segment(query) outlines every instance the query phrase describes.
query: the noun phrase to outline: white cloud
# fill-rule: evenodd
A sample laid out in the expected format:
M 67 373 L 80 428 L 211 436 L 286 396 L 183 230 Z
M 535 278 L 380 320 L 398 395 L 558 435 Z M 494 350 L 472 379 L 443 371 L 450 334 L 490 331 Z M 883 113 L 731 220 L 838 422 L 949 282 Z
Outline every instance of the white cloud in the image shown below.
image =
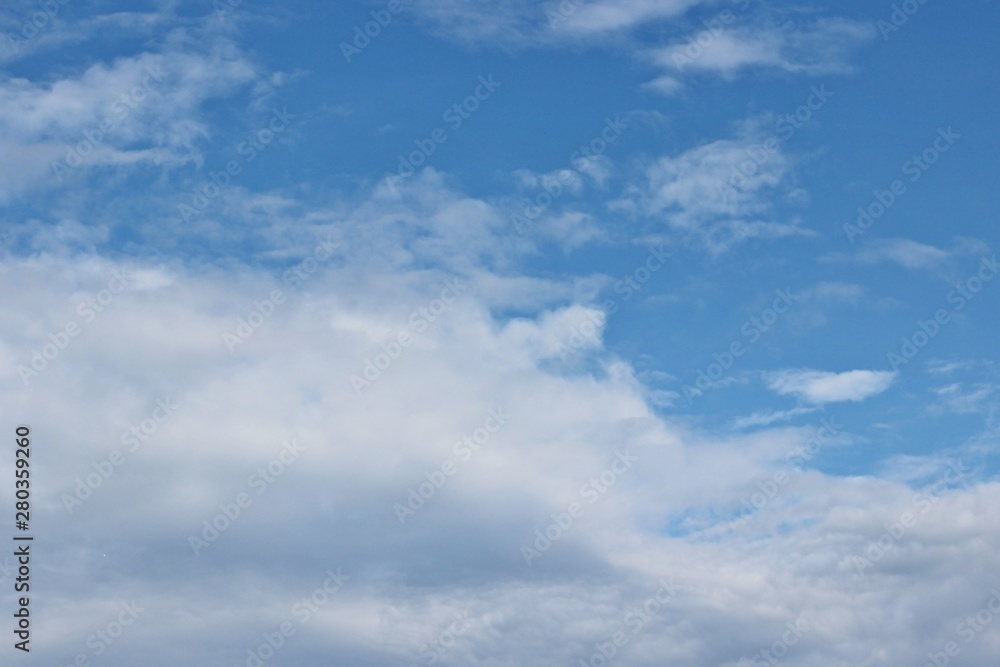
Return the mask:
M 190 34 L 178 29 L 164 38 L 161 50 L 117 59 L 110 64 L 94 64 L 72 75 L 49 81 L 32 81 L 22 78 L 0 78 L 0 144 L 6 159 L 0 161 L 0 175 L 5 176 L 0 191 L 0 202 L 36 186 L 57 186 L 88 168 L 143 164 L 162 166 L 200 160 L 197 144 L 211 132 L 201 109 L 208 99 L 227 96 L 257 77 L 256 66 L 229 40 L 201 32 Z
M 814 413 L 818 408 L 810 408 L 798 407 L 790 410 L 778 411 L 769 411 L 755 412 L 748 416 L 739 418 L 734 421 L 733 428 L 739 430 L 756 427 L 768 426 L 774 423 L 790 420 L 798 416 Z
M 883 263 L 893 263 L 911 270 L 928 270 L 949 275 L 954 272 L 953 261 L 963 256 L 980 255 L 990 251 L 990 246 L 981 240 L 964 237 L 957 237 L 950 248 L 945 249 L 904 238 L 893 238 L 875 239 L 863 245 L 852 255 L 840 252 L 829 253 L 819 258 L 826 262 L 853 261 L 871 265 Z
M 704 0 L 592 0 L 588 2 L 578 2 L 576 9 L 568 13 L 564 21 L 559 25 L 566 30 L 581 36 L 598 35 L 627 30 L 647 23 L 679 17 L 693 7 L 704 4 Z M 549 12 L 558 11 L 559 3 L 552 3 Z
M 498 45 L 509 48 L 544 47 L 551 48 L 625 44 L 640 57 L 664 69 L 665 73 L 645 85 L 648 89 L 671 97 L 683 89 L 682 75 L 705 72 L 731 77 L 748 68 L 764 68 L 814 76 L 850 73 L 849 58 L 857 48 L 877 34 L 872 24 L 839 17 L 816 18 L 810 21 L 764 22 L 737 6 L 718 8 L 718 4 L 702 0 L 557 0 L 535 4 L 526 0 L 505 0 L 500 4 L 483 0 L 419 0 L 413 3 L 414 12 L 438 35 L 472 44 Z M 654 26 L 680 35 L 667 46 L 652 46 L 636 36 L 637 30 Z M 700 8 L 716 10 L 707 18 L 689 16 Z M 729 11 L 730 21 L 721 21 L 722 11 Z
M 696 239 L 714 252 L 720 252 L 750 238 L 807 235 L 812 233 L 792 222 L 781 222 L 770 219 L 775 195 L 783 192 L 783 183 L 791 168 L 791 160 L 776 141 L 771 143 L 749 123 L 747 131 L 739 138 L 719 140 L 691 148 L 675 156 L 659 158 L 645 169 L 641 182 L 627 189 L 623 198 L 615 203 L 616 207 L 651 218 L 685 237 Z
M 822 404 L 847 401 L 858 402 L 883 392 L 891 386 L 897 374 L 889 371 L 856 370 L 839 373 L 805 369 L 789 369 L 767 373 L 765 377 L 769 389 L 783 395 L 795 395 L 813 404 Z
M 706 0 L 551 0 L 539 3 L 528 0 L 414 0 L 412 8 L 432 31 L 442 36 L 474 44 L 497 44 L 508 47 L 553 46 L 605 41 L 651 22 L 677 18 L 693 7 L 706 4 Z
M 890 261 L 910 269 L 932 268 L 939 265 L 951 257 L 952 253 L 935 247 L 910 240 L 897 238 L 895 239 L 879 239 L 867 245 L 858 251 L 856 256 L 859 261 L 865 263 L 877 263 L 881 261 Z
M 743 69 L 753 67 L 780 69 L 788 72 L 815 75 L 844 73 L 851 70 L 846 60 L 852 50 L 875 34 L 870 25 L 837 18 L 825 18 L 800 26 L 790 22 L 780 27 L 762 26 L 735 27 L 716 31 L 704 31 L 683 41 L 649 51 L 646 55 L 663 68 L 673 72 L 711 72 L 730 77 Z
M 883 524 L 909 509 L 914 490 L 902 482 L 801 473 L 747 524 L 733 530 L 726 519 L 797 451 L 816 434 L 816 428 L 786 428 L 716 437 L 656 416 L 631 368 L 603 350 L 602 330 L 585 334 L 576 350 L 593 366 L 560 366 L 559 342 L 594 313 L 582 298 L 594 289 L 571 279 L 533 279 L 505 269 L 469 263 L 501 235 L 492 206 L 449 189 L 439 175 L 424 173 L 393 194 L 383 188 L 337 212 L 339 249 L 297 290 L 279 280 L 282 272 L 235 262 L 226 271 L 192 258 L 166 266 L 152 258 L 128 260 L 134 281 L 25 387 L 13 371 L 0 385 L 3 399 L 45 444 L 34 461 L 46 478 L 33 497 L 40 524 L 48 527 L 49 622 L 39 660 L 77 654 L 122 598 L 135 598 L 147 613 L 109 653 L 109 664 L 184 664 L 193 648 L 231 665 L 261 643 L 261 633 L 291 618 L 293 605 L 323 584 L 326 570 L 340 567 L 352 579 L 282 648 L 282 659 L 308 664 L 334 652 L 357 666 L 410 662 L 463 611 L 478 623 L 458 640 L 446 659 L 475 666 L 513 660 L 528 667 L 579 662 L 622 627 L 624 610 L 643 603 L 670 577 L 681 589 L 630 643 L 630 664 L 733 664 L 767 646 L 800 614 L 810 619 L 809 658 L 819 667 L 863 663 L 884 649 L 910 662 L 921 658 L 916 637 L 945 636 L 954 626 L 940 604 L 958 613 L 976 612 L 1000 554 L 1000 532 L 983 529 L 1000 514 L 995 483 L 948 491 L 899 545 L 860 579 L 852 561 L 882 534 Z M 33 257 L 0 257 L 0 285 L 10 297 L 0 305 L 0 358 L 11 372 L 77 315 L 75 304 L 104 288 L 118 263 L 72 246 L 60 249 L 58 235 Z M 230 502 L 287 438 L 295 438 L 306 450 L 196 559 L 187 539 Z M 526 566 L 519 549 L 579 497 L 581 485 L 607 468 L 621 448 L 640 459 L 538 560 Z M 454 455 L 453 443 L 472 433 L 498 405 L 511 417 L 403 526 L 392 507 Z M 180 406 L 73 514 L 66 514 L 62 499 L 120 444 L 121 434 L 148 417 L 163 396 Z M 291 202 L 278 195 L 259 198 L 275 224 L 274 247 L 291 262 L 310 255 L 332 212 L 311 209 L 293 216 Z M 350 382 L 411 317 L 437 299 L 444 281 L 457 278 L 468 285 L 360 395 Z M 222 337 L 276 288 L 287 298 L 232 355 Z M 813 381 L 801 390 L 825 399 L 860 394 Z M 969 649 L 968 664 L 984 666 L 993 655 Z M 898 612 L 914 619 L 909 625 L 891 622 Z M 682 522 L 685 537 L 664 529 Z
M 988 383 L 977 383 L 969 389 L 962 382 L 956 382 L 945 386 L 937 387 L 933 389 L 939 400 L 942 407 L 949 412 L 959 414 L 971 414 L 985 410 L 989 402 L 997 393 L 998 386 Z
M 683 88 L 683 83 L 675 77 L 669 76 L 661 76 L 643 85 L 646 89 L 669 97 L 678 94 Z

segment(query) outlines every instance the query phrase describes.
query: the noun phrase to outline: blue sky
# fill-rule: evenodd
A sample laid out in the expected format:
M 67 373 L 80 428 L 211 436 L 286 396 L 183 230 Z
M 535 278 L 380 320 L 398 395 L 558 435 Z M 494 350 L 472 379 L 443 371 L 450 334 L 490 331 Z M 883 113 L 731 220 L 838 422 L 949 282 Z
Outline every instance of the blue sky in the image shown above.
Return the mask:
M 15 1 L 0 9 L 0 191 L 5 429 L 30 423 L 37 441 L 35 647 L 24 664 L 71 664 L 80 656 L 102 665 L 583 665 L 923 665 L 939 654 L 964 665 L 989 665 L 1000 647 L 997 566 L 998 306 L 994 191 L 999 67 L 992 49 L 998 18 L 995 3 L 768 3 L 751 0 L 421 0 L 329 3 Z M 113 642 L 100 639 L 130 602 L 143 609 Z

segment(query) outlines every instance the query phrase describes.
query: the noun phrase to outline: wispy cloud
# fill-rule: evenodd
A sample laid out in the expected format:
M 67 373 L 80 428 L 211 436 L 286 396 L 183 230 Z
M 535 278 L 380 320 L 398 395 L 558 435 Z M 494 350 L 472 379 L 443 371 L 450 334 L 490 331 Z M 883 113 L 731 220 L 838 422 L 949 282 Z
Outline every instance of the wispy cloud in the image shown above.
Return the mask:
M 766 373 L 765 378 L 768 388 L 781 395 L 794 395 L 811 403 L 819 405 L 830 403 L 847 401 L 858 402 L 883 392 L 891 386 L 896 377 L 897 373 L 886 371 L 856 370 L 839 373 L 807 369 L 789 369 Z
M 843 74 L 852 71 L 848 58 L 858 46 L 874 36 L 874 31 L 870 25 L 839 18 L 826 18 L 800 25 L 790 22 L 780 26 L 757 25 L 753 26 L 737 26 L 699 33 L 698 39 L 693 38 L 647 51 L 646 56 L 662 68 L 675 73 L 712 73 L 728 77 L 748 68 L 766 68 L 811 75 Z
M 875 239 L 861 246 L 852 254 L 837 252 L 825 254 L 820 260 L 827 262 L 854 262 L 870 265 L 890 263 L 912 270 L 924 270 L 940 272 L 952 268 L 951 262 L 964 256 L 981 255 L 989 251 L 989 245 L 981 240 L 963 237 L 955 238 L 951 248 L 943 248 L 904 238 L 893 238 Z
M 733 428 L 739 430 L 756 427 L 768 426 L 775 423 L 787 421 L 799 416 L 815 412 L 818 408 L 797 407 L 790 410 L 756 412 L 748 416 L 736 419 L 733 424 Z
M 770 143 L 764 134 L 750 129 L 737 138 L 719 140 L 693 147 L 675 156 L 660 157 L 647 167 L 638 183 L 628 188 L 615 207 L 650 219 L 669 230 L 705 245 L 715 252 L 720 252 L 749 239 L 805 235 L 813 233 L 797 224 L 773 219 L 773 200 L 788 194 L 791 189 L 785 182 L 793 162 L 776 141 Z

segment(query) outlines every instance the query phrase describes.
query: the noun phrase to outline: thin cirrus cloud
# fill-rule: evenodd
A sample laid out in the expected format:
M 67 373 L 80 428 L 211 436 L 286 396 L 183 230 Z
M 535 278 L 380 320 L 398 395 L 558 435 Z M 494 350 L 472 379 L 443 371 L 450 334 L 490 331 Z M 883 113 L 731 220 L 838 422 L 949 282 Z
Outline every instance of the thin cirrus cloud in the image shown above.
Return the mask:
M 819 257 L 820 261 L 829 263 L 842 262 L 851 262 L 868 265 L 893 264 L 912 271 L 927 271 L 954 278 L 956 260 L 969 256 L 983 255 L 989 252 L 990 246 L 982 240 L 968 237 L 959 237 L 954 239 L 950 247 L 941 247 L 905 238 L 884 238 L 874 239 L 861 245 L 854 253 L 837 252 L 827 253 Z
M 684 89 L 683 77 L 697 73 L 713 73 L 730 79 L 743 70 L 752 68 L 773 69 L 805 75 L 846 74 L 852 70 L 850 59 L 854 52 L 877 34 L 871 24 L 834 16 L 776 25 L 747 14 L 747 4 L 736 4 L 696 20 L 687 16 L 703 6 L 707 9 L 713 5 L 703 0 L 596 0 L 588 3 L 571 0 L 538 4 L 519 0 L 506 0 L 499 12 L 496 4 L 475 0 L 449 0 L 445 2 L 420 1 L 412 5 L 418 16 L 436 32 L 471 44 L 516 47 L 540 46 L 553 47 L 626 43 L 642 58 L 665 71 L 645 85 L 646 89 L 671 97 Z M 681 35 L 665 46 L 651 45 L 633 34 L 640 28 L 665 25 Z
M 701 32 L 692 38 L 648 51 L 645 55 L 662 68 L 676 72 L 708 72 L 729 77 L 746 68 L 773 68 L 788 72 L 814 75 L 847 73 L 852 70 L 848 60 L 854 50 L 873 36 L 872 26 L 840 18 L 823 18 L 801 26 L 791 22 L 778 26 L 763 25 L 751 27 L 736 25 L 732 28 Z
M 705 0 L 593 0 L 589 2 L 574 0 L 557 0 L 541 3 L 528 0 L 503 0 L 497 3 L 486 0 L 414 0 L 412 9 L 432 30 L 450 38 L 470 43 L 521 47 L 530 46 L 557 46 L 582 42 L 599 42 L 649 22 L 678 17 L 694 6 L 706 4 Z
M 886 391 L 894 383 L 897 373 L 889 371 L 855 370 L 840 373 L 806 369 L 788 369 L 764 374 L 768 388 L 782 395 L 794 395 L 810 403 L 820 405 L 845 401 L 858 402 Z

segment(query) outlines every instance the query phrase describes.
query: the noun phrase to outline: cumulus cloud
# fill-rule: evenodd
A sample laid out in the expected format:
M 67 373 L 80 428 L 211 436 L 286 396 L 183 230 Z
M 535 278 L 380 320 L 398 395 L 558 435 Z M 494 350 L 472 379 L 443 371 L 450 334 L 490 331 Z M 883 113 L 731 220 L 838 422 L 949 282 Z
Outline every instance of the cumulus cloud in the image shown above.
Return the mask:
M 120 189 L 90 209 L 71 198 L 34 219 L 8 215 L 0 255 L 0 386 L 6 434 L 23 422 L 33 427 L 33 513 L 39 535 L 32 604 L 37 662 L 82 665 L 79 655 L 111 666 L 223 665 L 286 664 L 410 665 L 533 666 L 588 663 L 621 632 L 620 665 L 741 665 L 768 650 L 795 625 L 801 635 L 787 658 L 817 666 L 915 664 L 954 638 L 956 625 L 985 606 L 999 583 L 1000 486 L 965 461 L 913 455 L 896 467 L 906 474 L 836 475 L 816 465 L 816 448 L 852 446 L 856 436 L 820 406 L 871 397 L 893 384 L 891 372 L 791 369 L 766 375 L 771 390 L 804 399 L 807 407 L 757 410 L 719 432 L 695 415 L 663 416 L 677 393 L 652 390 L 645 378 L 670 381 L 665 371 L 639 372 L 617 353 L 602 305 L 615 277 L 531 263 L 536 247 L 510 232 L 506 201 L 468 192 L 449 175 L 428 167 L 402 182 L 344 192 L 310 183 L 292 187 L 231 184 L 199 216 L 182 223 L 173 184 Z M 195 162 L 199 138 L 218 130 L 203 112 L 210 100 L 246 86 L 264 98 L 280 83 L 224 37 L 203 42 L 181 35 L 106 64 L 78 65 L 45 80 L 0 80 L 0 138 L 10 150 L 8 197 L 40 186 L 37 172 L 104 114 L 107 97 L 153 65 L 163 65 L 164 86 L 91 164 Z M 764 137 L 749 134 L 700 144 L 640 165 L 641 177 L 616 206 L 717 252 L 746 239 L 803 233 L 774 214 L 773 202 L 787 195 L 792 159 L 779 148 L 751 173 L 733 177 Z M 581 35 L 623 31 L 676 16 L 690 2 L 581 2 L 562 27 Z M 419 7 L 458 15 L 469 36 L 523 30 L 530 3 L 452 2 Z M 540 237 L 572 248 L 604 237 L 601 216 L 562 209 L 539 223 Z M 803 292 L 803 304 L 852 303 L 864 292 L 857 284 L 829 281 Z M 966 665 L 994 664 L 1000 625 L 993 623 L 962 649 Z M 570 193 L 607 188 L 619 172 L 601 159 L 566 187 Z M 979 385 L 953 385 L 936 394 L 956 411 L 985 406 Z M 527 188 L 541 188 L 552 174 L 524 171 L 512 176 Z M 136 617 L 122 634 L 108 633 L 124 612 Z M 0 580 L 9 583 L 14 559 L 0 555 Z M 0 478 L 14 479 L 10 456 L 0 459 Z M 13 486 L 2 484 L 0 502 L 14 504 Z M 14 609 L 14 592 L 5 585 L 1 604 Z M 719 379 L 719 384 L 742 383 L 745 373 Z
M 635 624 L 627 614 L 672 586 L 626 649 L 632 664 L 736 664 L 770 646 L 798 618 L 809 623 L 802 645 L 820 665 L 863 662 L 885 650 L 916 660 L 915 635 L 945 638 L 953 624 L 923 603 L 932 594 L 957 615 L 983 605 L 981 582 L 995 576 L 995 548 L 977 549 L 998 513 L 995 484 L 946 490 L 899 547 L 868 567 L 859 565 L 886 522 L 906 510 L 915 491 L 904 482 L 838 478 L 807 469 L 749 521 L 731 524 L 746 496 L 817 436 L 819 425 L 768 429 L 768 424 L 806 411 L 754 416 L 755 433 L 713 436 L 658 416 L 631 367 L 605 350 L 598 312 L 582 296 L 594 292 L 571 278 L 537 278 L 471 261 L 496 240 L 494 206 L 452 189 L 428 172 L 392 193 L 380 188 L 338 213 L 337 246 L 321 257 L 315 243 L 330 231 L 324 210 L 298 210 L 298 234 L 274 237 L 285 266 L 316 260 L 305 281 L 287 281 L 284 272 L 250 261 L 222 271 L 195 255 L 181 262 L 102 256 L 100 236 L 83 250 L 48 238 L 46 253 L 2 257 L 0 276 L 11 296 L 3 305 L 0 354 L 10 370 L 0 389 L 21 420 L 33 424 L 46 482 L 35 491 L 39 518 L 51 531 L 47 587 L 55 593 L 38 598 L 36 613 L 47 620 L 43 660 L 86 652 L 86 639 L 135 599 L 140 618 L 109 651 L 109 664 L 178 664 L 194 650 L 228 665 L 243 660 L 285 621 L 295 629 L 280 655 L 304 663 L 334 652 L 361 666 L 418 661 L 433 649 L 440 658 L 480 666 L 506 660 L 529 666 L 586 660 L 600 643 Z M 771 383 L 817 403 L 862 398 L 892 381 L 870 371 L 835 374 L 799 370 Z M 16 372 L 72 321 L 81 331 L 25 384 Z M 118 270 L 128 285 L 91 317 L 87 306 L 107 288 Z M 587 508 L 567 529 L 557 525 L 574 502 Z M 116 449 L 125 458 L 105 480 L 98 472 Z M 889 620 L 900 604 L 919 620 L 904 626 Z M 242 492 L 252 500 L 234 520 L 224 518 Z M 71 502 L 87 479 L 99 481 L 79 506 Z M 292 440 L 302 452 L 282 462 L 281 449 Z M 322 592 L 337 573 L 349 577 L 333 593 Z M 888 577 L 914 593 L 902 603 Z M 297 215 L 273 195 L 275 214 Z M 982 555 L 955 564 L 953 550 Z M 438 640 L 460 619 L 460 637 Z M 559 354 L 565 339 L 576 360 Z M 461 288 L 443 300 L 449 280 Z M 191 537 L 206 539 L 196 556 Z M 540 554 L 526 563 L 524 547 Z

